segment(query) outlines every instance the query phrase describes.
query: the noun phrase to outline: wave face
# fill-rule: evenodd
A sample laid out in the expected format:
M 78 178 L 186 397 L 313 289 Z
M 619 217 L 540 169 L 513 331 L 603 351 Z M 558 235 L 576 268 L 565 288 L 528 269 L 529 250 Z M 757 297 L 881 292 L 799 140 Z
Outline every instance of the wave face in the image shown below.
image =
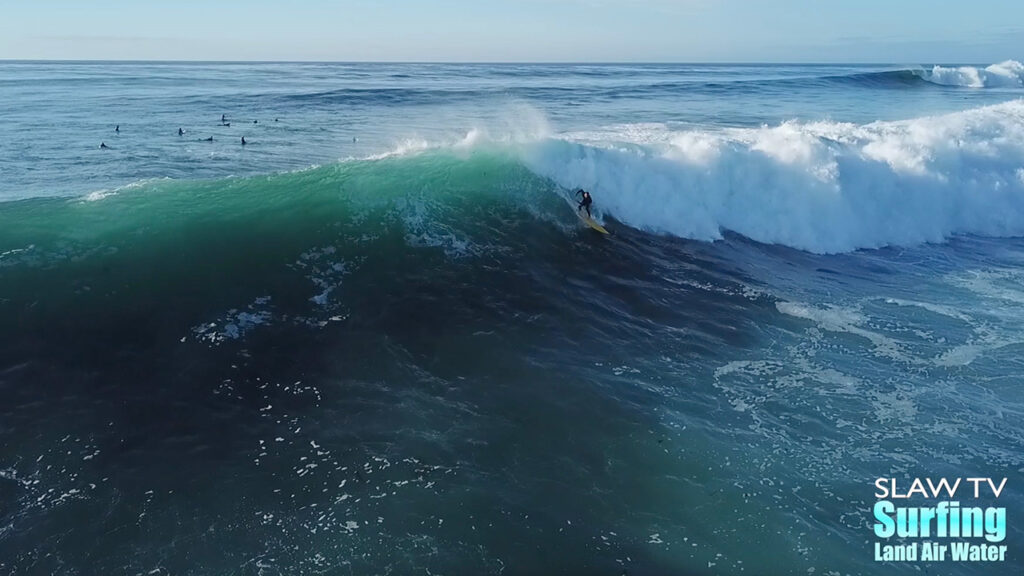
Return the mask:
M 717 240 L 726 229 L 760 242 L 779 244 L 819 253 L 943 241 L 953 235 L 1019 236 L 1024 233 L 1024 101 L 1017 101 L 948 115 L 862 125 L 828 122 L 789 122 L 772 127 L 710 131 L 672 131 L 660 125 L 622 127 L 618 134 L 608 132 L 580 134 L 581 142 L 548 141 L 525 155 L 527 166 L 567 188 L 579 186 L 592 189 L 602 212 L 636 228 L 704 240 Z M 617 139 L 622 145 L 606 144 Z
M 1001 63 L 991 65 L 980 69 L 972 66 L 952 67 L 935 66 L 930 70 L 915 71 L 921 78 L 929 82 L 945 86 L 957 86 L 975 88 L 1019 88 L 1024 87 L 1024 64 L 1013 60 L 1008 60 Z
M 51 306 L 39 309 L 36 326 L 66 326 L 51 337 L 69 334 L 68 348 L 77 348 L 81 335 L 122 323 L 124 318 L 102 319 L 69 311 L 124 307 L 138 311 L 140 326 L 152 328 L 145 312 L 157 302 L 174 302 L 183 318 L 191 318 L 189 327 L 177 326 L 175 336 L 212 344 L 241 339 L 261 324 L 320 325 L 347 317 L 352 303 L 432 276 L 448 261 L 489 254 L 529 252 L 531 246 L 520 238 L 562 236 L 566 222 L 575 220 L 548 182 L 506 156 L 482 151 L 461 155 L 437 150 L 414 155 L 351 162 L 280 175 L 199 182 L 147 181 L 126 189 L 74 199 L 34 199 L 5 203 L 0 214 L 0 302 L 8 310 L 29 306 L 42 293 Z M 357 271 L 364 277 L 362 297 L 340 290 Z M 391 281 L 392 270 L 360 266 L 364 262 L 387 262 L 402 269 L 404 281 Z M 17 340 L 18 322 L 6 322 L 12 342 Z

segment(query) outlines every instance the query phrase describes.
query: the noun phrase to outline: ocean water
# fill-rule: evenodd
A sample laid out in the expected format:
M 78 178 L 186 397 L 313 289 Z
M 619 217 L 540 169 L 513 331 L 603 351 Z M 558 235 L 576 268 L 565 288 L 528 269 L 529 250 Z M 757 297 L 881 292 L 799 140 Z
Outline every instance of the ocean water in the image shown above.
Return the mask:
M 0 63 L 0 574 L 687 574 L 1014 574 L 1024 566 L 1024 81 L 1024 67 L 1013 60 L 993 65 L 854 66 Z M 1008 508 L 1004 563 L 882 564 L 872 558 L 875 478 L 1007 477 L 998 505 Z M 571 197 L 579 186 L 593 192 L 595 215 L 614 235 L 603 237 L 579 225 Z

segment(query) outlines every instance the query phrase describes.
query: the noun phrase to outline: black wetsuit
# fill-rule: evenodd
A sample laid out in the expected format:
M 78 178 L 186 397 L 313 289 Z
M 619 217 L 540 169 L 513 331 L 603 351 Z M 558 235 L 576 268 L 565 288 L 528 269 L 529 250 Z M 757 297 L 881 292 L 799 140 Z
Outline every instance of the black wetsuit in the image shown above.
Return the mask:
M 577 191 L 578 195 L 582 194 L 582 199 L 579 204 L 578 211 L 584 208 L 586 209 L 588 217 L 591 217 L 590 206 L 592 203 L 592 199 L 591 194 L 581 189 Z

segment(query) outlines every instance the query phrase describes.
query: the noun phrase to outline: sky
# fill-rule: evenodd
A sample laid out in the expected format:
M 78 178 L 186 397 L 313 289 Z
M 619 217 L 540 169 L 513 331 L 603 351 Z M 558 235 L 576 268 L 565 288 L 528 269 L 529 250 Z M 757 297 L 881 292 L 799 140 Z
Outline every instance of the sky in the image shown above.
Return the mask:
M 558 62 L 849 62 L 911 64 L 993 63 L 1011 59 L 1024 60 L 1024 2 L 1017 0 L 623 0 L 280 0 L 0 0 L 0 59 L 363 61 Z

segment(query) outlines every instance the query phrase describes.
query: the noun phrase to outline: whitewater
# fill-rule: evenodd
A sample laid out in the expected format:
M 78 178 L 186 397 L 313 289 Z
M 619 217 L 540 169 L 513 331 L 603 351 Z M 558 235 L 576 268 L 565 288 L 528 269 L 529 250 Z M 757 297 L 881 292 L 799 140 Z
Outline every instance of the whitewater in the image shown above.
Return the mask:
M 918 574 L 920 569 L 975 576 L 1012 568 L 1024 546 L 1020 476 L 1024 438 L 1024 89 L 1018 60 L 997 63 L 880 65 L 633 65 L 0 62 L 0 543 L 0 574 L 285 574 Z M 869 541 L 875 477 L 1010 477 L 998 505 L 1007 509 L 1006 564 L 876 564 Z M 591 191 L 595 216 L 612 234 L 596 235 L 577 220 L 574 192 Z
M 1015 101 L 952 114 L 901 121 L 864 124 L 790 121 L 776 126 L 706 130 L 672 130 L 660 125 L 624 128 L 621 132 L 581 135 L 581 142 L 539 144 L 524 153 L 527 165 L 565 187 L 582 186 L 601 196 L 603 211 L 621 221 L 642 230 L 710 241 L 720 238 L 724 229 L 753 239 L 823 253 L 943 241 L 956 234 L 1020 236 L 1024 231 L 1024 102 Z

